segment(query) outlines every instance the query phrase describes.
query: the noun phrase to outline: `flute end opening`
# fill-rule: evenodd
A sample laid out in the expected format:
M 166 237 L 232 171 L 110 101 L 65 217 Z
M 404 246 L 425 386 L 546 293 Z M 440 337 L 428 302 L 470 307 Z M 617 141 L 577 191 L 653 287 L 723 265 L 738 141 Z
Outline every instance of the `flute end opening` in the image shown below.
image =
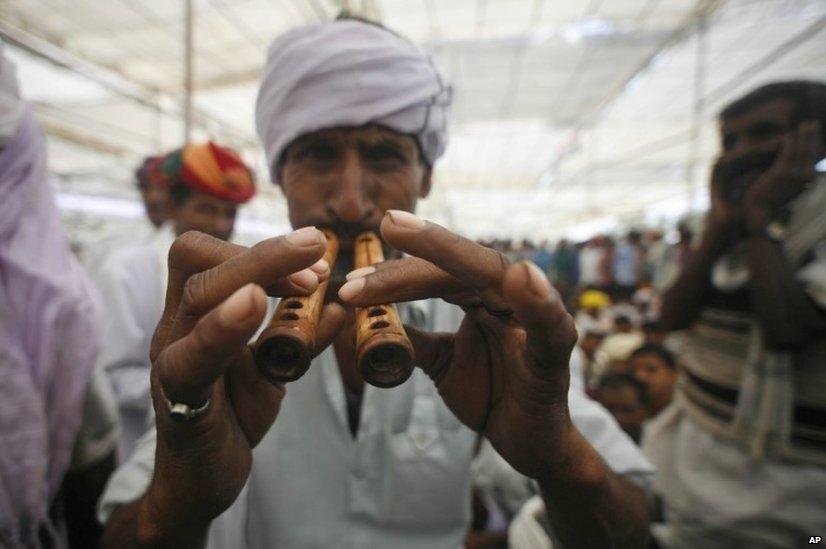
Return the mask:
M 386 344 L 375 347 L 364 354 L 360 361 L 361 370 L 364 380 L 374 386 L 382 388 L 389 388 L 397 386 L 405 382 L 411 375 L 413 371 L 413 356 L 411 350 L 402 345 L 392 344 Z
M 261 374 L 271 382 L 283 383 L 298 380 L 309 369 L 312 357 L 312 349 L 299 339 L 287 336 L 276 336 L 270 338 L 258 345 L 255 351 L 255 361 Z

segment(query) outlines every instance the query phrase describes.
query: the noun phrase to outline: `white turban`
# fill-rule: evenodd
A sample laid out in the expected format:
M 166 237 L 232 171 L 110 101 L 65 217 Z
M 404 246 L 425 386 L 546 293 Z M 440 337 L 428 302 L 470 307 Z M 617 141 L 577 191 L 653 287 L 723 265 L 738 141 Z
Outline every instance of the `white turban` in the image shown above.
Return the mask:
M 318 130 L 336 127 L 355 127 L 374 123 L 398 132 L 415 136 L 427 163 L 431 166 L 444 151 L 447 139 L 447 118 L 453 90 L 425 53 L 390 31 L 368 23 L 347 20 L 309 25 L 294 29 L 277 38 L 270 46 L 256 105 L 256 128 L 265 149 L 272 180 L 277 181 L 277 165 L 285 148 L 297 137 Z

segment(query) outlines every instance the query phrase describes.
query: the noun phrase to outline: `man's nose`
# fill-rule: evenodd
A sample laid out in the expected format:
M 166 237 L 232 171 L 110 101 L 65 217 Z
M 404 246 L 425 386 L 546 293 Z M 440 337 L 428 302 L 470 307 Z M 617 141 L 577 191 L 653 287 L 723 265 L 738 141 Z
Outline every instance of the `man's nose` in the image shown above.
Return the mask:
M 328 204 L 328 208 L 334 216 L 344 223 L 355 223 L 362 222 L 373 214 L 375 208 L 366 195 L 366 178 L 368 174 L 356 151 L 351 150 L 346 153 L 340 169 L 337 187 Z

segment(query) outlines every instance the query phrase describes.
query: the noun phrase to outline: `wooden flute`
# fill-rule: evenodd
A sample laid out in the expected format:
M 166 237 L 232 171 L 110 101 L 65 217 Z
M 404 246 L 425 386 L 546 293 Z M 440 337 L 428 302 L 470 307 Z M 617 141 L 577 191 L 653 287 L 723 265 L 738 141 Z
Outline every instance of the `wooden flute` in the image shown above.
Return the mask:
M 284 297 L 278 305 L 270 323 L 257 340 L 253 349 L 256 364 L 262 374 L 271 381 L 284 383 L 297 380 L 308 370 L 316 348 L 316 333 L 329 281 L 321 282 L 314 293 L 308 296 Z M 409 378 L 413 370 L 413 349 L 393 304 L 356 308 L 356 361 L 365 381 L 373 385 L 384 388 L 397 386 Z M 354 268 L 363 268 L 384 260 L 380 239 L 373 232 L 365 232 L 357 236 L 354 247 Z M 324 257 L 332 270 L 337 256 L 339 245 L 338 237 L 330 231 L 324 230 L 328 245 Z
M 253 351 L 256 364 L 262 375 L 272 382 L 290 382 L 299 379 L 309 368 L 315 351 L 316 333 L 330 278 L 322 282 L 312 294 L 305 296 L 285 297 L 279 303 L 267 328 L 261 333 L 254 346 Z M 332 271 L 339 250 L 339 238 L 331 231 L 323 230 L 327 241 L 327 246 L 324 257 Z
M 378 387 L 387 388 L 399 385 L 408 379 L 413 371 L 414 350 L 393 303 L 356 308 L 356 330 L 357 364 L 366 382 Z M 360 234 L 356 239 L 354 250 L 354 268 L 359 269 L 384 261 L 384 257 L 381 242 L 375 233 L 368 231 Z

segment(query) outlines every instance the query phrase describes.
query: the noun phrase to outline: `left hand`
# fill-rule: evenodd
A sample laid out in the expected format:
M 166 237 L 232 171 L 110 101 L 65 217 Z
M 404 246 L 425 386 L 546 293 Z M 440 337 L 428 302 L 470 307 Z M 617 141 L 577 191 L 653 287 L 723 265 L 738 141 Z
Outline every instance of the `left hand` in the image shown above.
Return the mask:
M 567 398 L 570 377 L 568 365 L 571 351 L 577 339 L 575 327 L 558 294 L 535 264 L 526 261 L 511 265 L 503 255 L 406 212 L 389 211 L 382 222 L 381 233 L 388 244 L 415 257 L 387 261 L 366 271 L 354 272 L 339 294 L 347 304 L 358 306 L 440 297 L 463 306 L 466 314 L 457 334 L 430 334 L 406 327 L 416 352 L 416 363 L 434 380 L 445 403 L 464 424 L 485 436 L 506 460 L 521 473 L 532 478 L 546 478 L 569 466 L 571 442 L 578 435 L 570 420 Z
M 758 227 L 766 223 L 774 214 L 802 192 L 807 184 L 815 178 L 815 165 L 818 160 L 818 151 L 820 144 L 820 128 L 817 121 L 802 122 L 797 129 L 785 138 L 780 153 L 773 164 L 749 189 L 745 197 L 746 222 L 748 226 Z

